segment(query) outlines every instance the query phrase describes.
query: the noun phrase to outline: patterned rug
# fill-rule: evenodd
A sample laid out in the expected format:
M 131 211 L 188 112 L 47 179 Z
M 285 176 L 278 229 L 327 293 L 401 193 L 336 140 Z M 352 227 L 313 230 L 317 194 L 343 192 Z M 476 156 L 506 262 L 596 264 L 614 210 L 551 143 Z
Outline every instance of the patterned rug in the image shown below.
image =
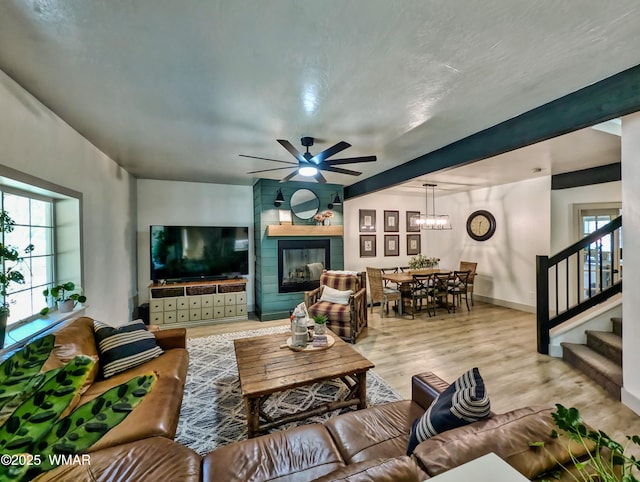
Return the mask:
M 187 346 L 190 356 L 190 361 L 176 437 L 176 441 L 203 455 L 217 447 L 241 440 L 246 439 L 246 417 L 239 384 L 233 343 L 233 339 L 284 332 L 288 330 L 288 326 L 282 326 L 200 338 L 188 339 Z M 340 381 L 331 381 L 272 395 L 265 404 L 267 414 L 288 413 L 333 400 L 347 393 L 346 387 Z M 367 402 L 369 406 L 399 400 L 403 398 L 378 375 L 371 369 L 367 374 Z M 280 430 L 304 423 L 321 422 L 338 413 L 351 410 L 347 408 L 340 411 L 330 412 L 322 416 L 312 417 L 302 422 L 293 423 L 281 426 Z

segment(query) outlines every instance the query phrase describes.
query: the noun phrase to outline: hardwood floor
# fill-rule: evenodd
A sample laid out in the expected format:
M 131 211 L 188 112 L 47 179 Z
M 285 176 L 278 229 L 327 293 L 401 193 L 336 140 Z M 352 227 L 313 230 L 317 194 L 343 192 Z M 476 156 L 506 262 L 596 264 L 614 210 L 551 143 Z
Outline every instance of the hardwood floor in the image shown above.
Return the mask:
M 375 306 L 373 316 L 369 310 L 369 326 L 358 339 L 355 348 L 375 364 L 375 370 L 404 397 L 410 398 L 410 379 L 413 374 L 425 371 L 433 371 L 445 380 L 452 381 L 464 371 L 474 366 L 479 368 L 489 392 L 493 411 L 500 412 L 529 405 L 552 406 L 557 403 L 578 408 L 587 422 L 623 443 L 625 435 L 640 434 L 640 416 L 609 396 L 604 390 L 581 373 L 561 360 L 536 353 L 535 318 L 533 314 L 476 301 L 470 312 L 465 311 L 449 314 L 441 310 L 436 317 L 429 318 L 424 312 L 411 319 L 411 315 L 380 317 L 380 307 Z M 188 337 L 197 337 L 288 324 L 288 319 L 270 322 L 249 321 L 219 324 L 188 329 Z

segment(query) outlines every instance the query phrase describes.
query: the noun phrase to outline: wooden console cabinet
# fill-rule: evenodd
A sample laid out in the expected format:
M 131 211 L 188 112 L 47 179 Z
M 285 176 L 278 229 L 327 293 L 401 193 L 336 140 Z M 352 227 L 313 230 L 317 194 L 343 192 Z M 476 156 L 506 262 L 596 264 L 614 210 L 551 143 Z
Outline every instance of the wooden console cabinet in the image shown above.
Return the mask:
M 247 312 L 246 279 L 241 278 L 229 280 L 188 282 L 163 285 L 149 285 L 149 302 L 150 324 L 163 326 L 182 327 L 188 327 L 217 322 L 243 320 L 247 320 Z

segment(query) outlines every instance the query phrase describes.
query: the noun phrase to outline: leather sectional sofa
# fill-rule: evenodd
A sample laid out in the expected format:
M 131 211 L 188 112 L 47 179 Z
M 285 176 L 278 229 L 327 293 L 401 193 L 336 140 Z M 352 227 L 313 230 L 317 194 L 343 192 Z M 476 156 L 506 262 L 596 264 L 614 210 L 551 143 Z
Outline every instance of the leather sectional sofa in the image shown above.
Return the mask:
M 37 482 L 190 481 L 226 482 L 273 481 L 305 482 L 310 481 L 385 481 L 404 482 L 423 481 L 489 452 L 494 452 L 531 480 L 555 466 L 554 456 L 561 462 L 568 462 L 567 440 L 550 438 L 552 426 L 551 409 L 530 407 L 516 410 L 440 434 L 419 444 L 411 457 L 405 456 L 411 424 L 449 384 L 430 372 L 412 377 L 412 399 L 389 403 L 339 415 L 322 424 L 310 424 L 223 446 L 202 457 L 192 450 L 173 441 L 177 424 L 188 361 L 184 330 L 169 330 L 156 333 L 159 344 L 166 350 L 160 357 L 122 374 L 123 379 L 153 369 L 158 372 L 160 382 L 130 416 L 91 449 L 91 464 L 61 466 L 36 478 Z M 81 318 L 61 330 L 56 340 L 58 356 L 64 357 L 92 350 L 91 319 Z M 83 397 L 92 397 L 110 385 L 120 383 L 118 379 L 101 380 L 97 378 Z M 551 455 L 542 449 L 529 447 L 529 441 L 544 440 Z

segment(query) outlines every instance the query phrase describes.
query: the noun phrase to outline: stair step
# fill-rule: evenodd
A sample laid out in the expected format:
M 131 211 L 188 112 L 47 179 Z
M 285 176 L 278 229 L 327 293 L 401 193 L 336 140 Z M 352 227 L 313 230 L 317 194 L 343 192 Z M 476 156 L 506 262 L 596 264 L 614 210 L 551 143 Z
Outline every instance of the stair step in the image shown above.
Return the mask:
M 607 332 L 591 330 L 587 330 L 585 331 L 587 338 L 587 346 L 619 365 L 622 366 L 622 337 L 612 332 Z
M 622 382 L 622 367 L 593 350 L 586 345 L 582 344 L 566 343 L 560 343 L 563 348 L 563 359 L 584 373 L 601 386 L 616 399 L 620 401 Z
M 612 317 L 611 319 L 613 330 L 614 333 L 620 336 L 622 336 L 622 318 L 620 317 Z

